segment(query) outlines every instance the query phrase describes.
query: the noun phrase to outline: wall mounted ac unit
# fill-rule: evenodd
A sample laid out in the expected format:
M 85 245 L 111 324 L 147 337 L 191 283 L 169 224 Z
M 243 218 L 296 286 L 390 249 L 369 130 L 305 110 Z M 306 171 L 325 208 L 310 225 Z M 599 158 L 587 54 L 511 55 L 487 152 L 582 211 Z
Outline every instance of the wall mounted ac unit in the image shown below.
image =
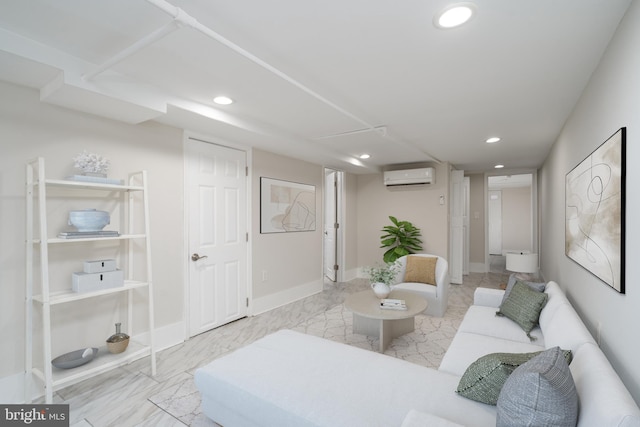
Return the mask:
M 435 183 L 435 173 L 434 168 L 422 168 L 418 169 L 399 170 L 389 171 L 385 171 L 383 175 L 385 186 L 398 186 L 411 185 L 430 184 Z

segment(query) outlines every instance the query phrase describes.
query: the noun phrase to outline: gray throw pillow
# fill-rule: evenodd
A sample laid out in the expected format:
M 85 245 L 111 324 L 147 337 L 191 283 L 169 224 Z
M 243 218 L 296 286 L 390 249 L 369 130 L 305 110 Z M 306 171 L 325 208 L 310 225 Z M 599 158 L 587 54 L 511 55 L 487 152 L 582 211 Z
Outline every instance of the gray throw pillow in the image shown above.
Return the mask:
M 496 405 L 501 390 L 506 380 L 516 368 L 542 352 L 542 351 L 529 353 L 493 353 L 481 357 L 474 362 L 467 368 L 460 381 L 457 388 L 456 393 L 469 399 L 492 405 Z M 571 350 L 561 350 L 568 364 L 572 359 Z
M 505 292 L 503 296 L 502 303 L 506 300 L 516 282 L 519 281 L 525 284 L 535 291 L 542 292 L 546 289 L 546 282 L 536 282 L 530 281 L 520 280 L 516 278 L 516 273 L 512 273 L 509 277 L 505 290 Z
M 563 427 L 567 426 L 576 427 L 578 415 L 578 396 L 569 367 L 558 346 L 541 353 L 515 369 L 506 381 L 499 395 L 497 406 L 497 418 L 496 427 L 543 426 Z
M 537 292 L 517 280 L 507 299 L 501 305 L 496 315 L 500 316 L 504 316 L 514 321 L 524 330 L 532 342 L 537 338 L 530 335 L 531 330 L 538 324 L 540 313 L 547 301 L 548 297 L 546 293 Z

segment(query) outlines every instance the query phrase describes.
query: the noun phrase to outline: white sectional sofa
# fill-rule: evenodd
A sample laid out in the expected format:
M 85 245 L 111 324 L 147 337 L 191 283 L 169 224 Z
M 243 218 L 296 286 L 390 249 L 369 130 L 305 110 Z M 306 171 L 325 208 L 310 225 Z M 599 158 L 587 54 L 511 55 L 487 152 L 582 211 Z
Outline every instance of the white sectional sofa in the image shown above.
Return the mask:
M 540 325 L 530 332 L 537 340 L 531 341 L 520 327 L 509 318 L 495 316 L 505 291 L 477 288 L 474 303 L 468 311 L 438 370 L 424 367 L 370 351 L 287 330 L 276 332 L 196 370 L 195 382 L 202 395 L 202 409 L 207 416 L 225 427 L 246 426 L 347 426 L 351 427 L 394 426 L 496 426 L 497 407 L 465 398 L 455 392 L 468 366 L 483 355 L 496 352 L 517 353 L 538 351 L 557 346 L 572 351 L 573 360 L 569 366 L 579 398 L 578 427 L 640 426 L 640 410 L 570 304 L 557 284 L 549 281 L 545 291 L 549 298 L 540 315 Z

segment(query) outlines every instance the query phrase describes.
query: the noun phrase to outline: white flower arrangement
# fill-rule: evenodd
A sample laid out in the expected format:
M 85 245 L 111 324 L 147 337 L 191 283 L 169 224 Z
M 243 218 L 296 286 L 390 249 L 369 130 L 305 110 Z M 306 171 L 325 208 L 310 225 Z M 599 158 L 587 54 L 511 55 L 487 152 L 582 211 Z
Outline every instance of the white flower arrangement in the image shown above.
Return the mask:
M 396 276 L 399 272 L 401 268 L 400 264 L 397 262 L 389 262 L 382 266 L 378 265 L 374 267 L 365 267 L 364 271 L 369 277 L 370 283 L 384 283 L 388 285 L 392 284 Z
M 84 173 L 99 174 L 106 176 L 108 170 L 111 162 L 107 159 L 97 154 L 93 153 L 89 153 L 85 150 L 83 153 L 79 154 L 74 158 L 74 167 L 82 170 Z

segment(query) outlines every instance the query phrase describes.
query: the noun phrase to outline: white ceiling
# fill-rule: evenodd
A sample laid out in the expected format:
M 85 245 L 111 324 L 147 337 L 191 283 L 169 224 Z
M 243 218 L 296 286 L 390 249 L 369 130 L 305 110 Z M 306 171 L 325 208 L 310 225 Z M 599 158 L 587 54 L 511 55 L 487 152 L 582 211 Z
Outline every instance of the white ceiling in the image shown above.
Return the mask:
M 532 174 L 518 174 L 514 175 L 488 176 L 488 188 L 491 190 L 498 190 L 508 188 L 516 188 L 531 187 L 533 178 Z
M 508 169 L 535 168 L 541 165 L 597 64 L 631 0 L 476 0 L 477 14 L 466 26 L 442 31 L 432 24 L 433 16 L 454 1 L 434 0 L 327 0 L 314 2 L 295 0 L 170 0 L 0 0 L 0 80 L 37 88 L 43 101 L 131 123 L 153 120 L 355 173 L 369 173 L 386 165 L 447 160 L 460 170 L 487 171 L 500 162 Z M 98 67 L 171 22 L 177 6 L 181 27 L 97 73 Z M 236 101 L 227 107 L 214 104 L 212 98 L 223 93 Z M 499 144 L 484 144 L 485 138 L 497 135 L 503 139 Z M 368 160 L 356 160 L 365 151 L 373 156 Z M 95 76 L 83 79 L 83 75 L 97 71 Z

